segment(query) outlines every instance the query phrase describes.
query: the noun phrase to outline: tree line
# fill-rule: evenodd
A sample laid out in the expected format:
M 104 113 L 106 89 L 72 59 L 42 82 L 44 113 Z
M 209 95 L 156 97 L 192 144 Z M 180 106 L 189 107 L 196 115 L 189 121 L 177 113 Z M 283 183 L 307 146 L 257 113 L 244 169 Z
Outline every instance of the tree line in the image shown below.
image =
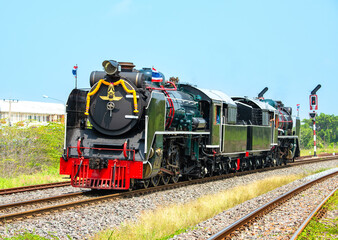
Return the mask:
M 316 133 L 317 147 L 322 148 L 335 148 L 338 144 L 338 136 L 337 132 L 338 128 L 338 116 L 321 113 L 321 114 L 316 117 Z M 313 123 L 312 119 L 303 119 L 301 126 L 301 135 L 300 140 L 301 148 L 309 149 L 313 147 Z

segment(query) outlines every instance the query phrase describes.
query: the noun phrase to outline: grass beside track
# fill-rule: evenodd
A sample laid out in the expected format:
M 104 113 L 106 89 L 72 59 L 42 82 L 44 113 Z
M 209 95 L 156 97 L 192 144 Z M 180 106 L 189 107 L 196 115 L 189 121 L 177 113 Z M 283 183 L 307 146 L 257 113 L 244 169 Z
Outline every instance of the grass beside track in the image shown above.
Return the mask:
M 45 240 L 54 239 L 58 239 L 57 237 L 51 236 L 49 238 L 41 237 L 41 236 L 26 232 L 26 233 L 10 238 L 1 238 L 1 234 L 0 237 L 0 239 L 9 240 Z
M 172 205 L 165 207 L 161 206 L 154 211 L 146 211 L 142 213 L 137 222 L 124 222 L 119 228 L 106 230 L 97 234 L 94 238 L 95 240 L 102 239 L 169 239 L 175 235 L 186 231 L 190 229 L 195 225 L 239 204 L 296 180 L 304 177 L 304 175 L 293 175 L 289 176 L 277 176 L 254 182 L 246 185 L 240 186 L 215 194 L 204 196 L 191 202 L 181 205 Z
M 338 239 L 338 218 L 336 214 L 336 217 L 331 219 L 327 218 L 319 219 L 315 218 L 309 222 L 309 223 L 298 238 L 299 240 L 320 239 Z M 324 204 L 323 208 L 326 208 L 328 212 L 329 211 L 333 211 L 338 212 L 338 192 L 334 192 L 336 193 Z
M 59 169 L 57 168 L 51 168 L 49 169 L 38 173 L 27 175 L 29 174 L 26 174 L 11 178 L 1 178 L 0 176 L 0 189 L 1 189 L 26 186 L 31 185 L 35 185 L 48 183 L 65 181 L 67 180 L 63 178 L 64 176 L 59 175 Z
M 334 152 L 337 156 L 338 154 L 338 149 L 336 148 L 317 148 L 316 154 L 328 153 L 333 154 Z M 313 148 L 311 149 L 301 149 L 300 154 L 300 156 L 305 156 L 312 155 L 314 154 L 314 150 Z

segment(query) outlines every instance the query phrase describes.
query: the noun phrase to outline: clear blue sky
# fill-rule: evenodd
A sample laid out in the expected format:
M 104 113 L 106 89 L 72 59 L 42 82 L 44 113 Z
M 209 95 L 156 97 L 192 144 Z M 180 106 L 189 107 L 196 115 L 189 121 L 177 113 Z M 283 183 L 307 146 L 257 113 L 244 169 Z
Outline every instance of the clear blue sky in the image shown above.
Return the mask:
M 43 94 L 66 101 L 68 96 L 74 85 L 74 78 L 71 72 L 73 65 L 78 64 L 78 87 L 88 87 L 90 71 L 102 69 L 101 64 L 103 60 L 131 61 L 139 68 L 153 66 L 166 75 L 167 79 L 171 76 L 178 76 L 182 82 L 190 82 L 203 88 L 218 89 L 231 96 L 244 96 L 255 97 L 265 86 L 270 88 L 264 97 L 281 100 L 287 105 L 296 109 L 296 104 L 301 104 L 301 118 L 308 118 L 310 92 L 319 82 L 323 87 L 318 91 L 319 101 L 319 112 L 338 115 L 337 99 L 338 91 L 338 0 L 306 0 L 254 1 L 250 0 L 198 1 L 119 0 L 99 1 L 10 1 L 0 0 L 0 70 L 1 76 L 0 99 L 15 99 L 33 101 L 53 101 L 42 98 Z

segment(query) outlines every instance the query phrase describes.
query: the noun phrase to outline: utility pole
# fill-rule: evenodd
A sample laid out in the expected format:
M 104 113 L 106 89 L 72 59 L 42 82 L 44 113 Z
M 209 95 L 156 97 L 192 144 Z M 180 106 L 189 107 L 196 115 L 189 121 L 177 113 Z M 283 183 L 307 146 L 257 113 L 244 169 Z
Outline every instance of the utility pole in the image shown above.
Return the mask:
M 3 99 L 4 101 L 9 103 L 9 112 L 8 116 L 9 122 L 9 126 L 11 126 L 11 105 L 12 103 L 16 103 L 19 101 L 16 99 Z
M 321 87 L 321 86 L 319 83 L 311 92 L 311 94 L 309 98 L 310 102 L 310 110 L 314 111 L 309 113 L 310 117 L 311 118 L 313 122 L 313 126 L 314 142 L 314 157 L 316 157 L 317 156 L 316 151 L 316 115 L 317 115 L 316 110 L 318 110 L 318 97 L 316 94 L 316 93 Z

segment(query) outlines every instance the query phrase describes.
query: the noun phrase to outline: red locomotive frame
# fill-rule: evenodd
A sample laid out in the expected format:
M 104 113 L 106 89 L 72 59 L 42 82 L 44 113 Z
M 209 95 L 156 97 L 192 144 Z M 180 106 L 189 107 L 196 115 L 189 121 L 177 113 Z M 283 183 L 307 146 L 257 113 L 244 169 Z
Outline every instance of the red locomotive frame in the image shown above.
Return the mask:
M 130 188 L 130 179 L 142 179 L 143 173 L 143 163 L 139 161 L 135 161 L 135 151 L 126 148 L 126 143 L 123 149 L 91 148 L 97 150 L 122 151 L 127 159 L 128 152 L 132 153 L 132 160 L 110 159 L 108 161 L 108 167 L 103 169 L 93 169 L 89 168 L 89 159 L 82 156 L 81 151 L 90 148 L 81 147 L 78 143 L 78 147 L 71 147 L 67 148 L 67 158 L 61 157 L 60 160 L 60 174 L 69 175 L 71 176 L 71 185 L 75 187 L 80 187 L 96 189 L 105 189 L 126 190 Z M 68 156 L 69 150 L 71 148 L 77 148 L 79 156 L 74 158 Z

